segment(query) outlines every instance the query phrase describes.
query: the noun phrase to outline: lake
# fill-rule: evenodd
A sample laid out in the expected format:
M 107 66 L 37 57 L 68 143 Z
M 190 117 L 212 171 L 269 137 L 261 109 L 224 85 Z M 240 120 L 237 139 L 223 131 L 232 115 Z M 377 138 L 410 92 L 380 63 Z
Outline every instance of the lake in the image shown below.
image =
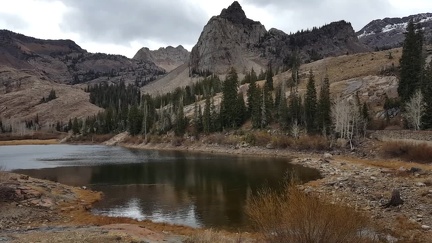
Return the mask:
M 141 150 L 95 145 L 21 145 L 19 146 L 0 146 L 0 165 L 7 170 L 28 175 L 33 177 L 50 180 L 73 186 L 85 186 L 104 193 L 104 199 L 94 205 L 92 213 L 116 217 L 121 216 L 142 220 L 146 219 L 154 221 L 198 227 L 208 227 L 232 230 L 247 229 L 250 224 L 244 212 L 245 201 L 265 186 L 280 190 L 290 174 L 295 173 L 303 182 L 320 178 L 318 170 L 290 164 L 288 159 L 280 158 L 268 158 L 245 156 L 231 156 L 212 154 L 169 151 Z

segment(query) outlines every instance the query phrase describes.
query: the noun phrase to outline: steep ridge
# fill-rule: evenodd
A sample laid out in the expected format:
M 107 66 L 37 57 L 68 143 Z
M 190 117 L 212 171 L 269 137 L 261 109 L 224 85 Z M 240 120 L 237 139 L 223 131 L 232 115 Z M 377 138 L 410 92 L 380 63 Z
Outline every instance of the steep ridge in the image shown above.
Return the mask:
M 133 58 L 135 60 L 140 60 L 155 63 L 159 67 L 163 69 L 167 72 L 169 72 L 184 64 L 189 60 L 190 52 L 180 45 L 176 47 L 169 46 L 165 48 L 162 47 L 157 50 L 152 51 L 148 48 L 144 47 L 137 52 Z
M 132 60 L 120 55 L 111 55 L 99 53 L 89 53 L 70 40 L 42 40 L 5 30 L 0 30 L 0 65 L 17 69 L 29 69 L 41 71 L 44 75 L 46 79 L 60 83 L 71 84 L 106 81 L 115 82 L 121 79 L 127 82 L 135 82 L 138 80 L 141 86 L 150 80 L 154 80 L 157 76 L 163 74 L 164 70 L 156 66 L 153 62 L 140 60 Z
M 358 30 L 357 35 L 360 41 L 371 48 L 380 49 L 386 49 L 398 47 L 401 47 L 406 35 L 404 35 L 408 22 L 412 19 L 415 24 L 420 24 L 423 29 L 426 44 L 432 44 L 432 13 L 424 13 L 422 14 L 413 15 L 401 18 L 387 18 L 374 20 L 372 21 L 359 31 Z

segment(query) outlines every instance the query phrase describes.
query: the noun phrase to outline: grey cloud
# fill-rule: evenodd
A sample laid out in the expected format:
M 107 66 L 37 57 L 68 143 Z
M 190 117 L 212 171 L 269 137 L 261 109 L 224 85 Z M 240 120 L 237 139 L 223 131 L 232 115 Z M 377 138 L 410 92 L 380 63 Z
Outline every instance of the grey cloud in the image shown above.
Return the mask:
M 70 31 L 80 34 L 84 39 L 105 43 L 114 43 L 123 45 L 127 45 L 132 41 L 147 40 L 164 43 L 172 45 L 183 44 L 194 44 L 207 19 L 203 11 L 184 0 L 173 1 L 169 0 L 160 0 L 156 1 L 146 0 L 126 0 L 122 1 L 114 0 L 60 0 L 67 6 L 69 11 L 64 17 L 61 26 L 65 31 Z
M 354 27 L 357 31 L 372 20 L 391 16 L 394 10 L 388 0 L 310 0 L 306 1 L 292 0 L 245 0 L 244 3 L 255 6 L 268 9 L 276 15 L 280 16 L 281 21 L 286 21 L 280 25 L 284 26 L 286 30 L 295 31 L 301 28 L 310 28 L 316 26 L 318 27 L 334 21 L 345 20 L 352 23 Z
M 7 13 L 0 13 L 0 23 L 3 22 L 5 23 L 5 27 L 6 25 L 9 29 L 11 27 L 15 29 L 23 29 L 27 27 L 28 25 L 28 24 L 25 20 L 18 16 L 13 14 Z M 0 27 L 1 29 L 1 25 Z

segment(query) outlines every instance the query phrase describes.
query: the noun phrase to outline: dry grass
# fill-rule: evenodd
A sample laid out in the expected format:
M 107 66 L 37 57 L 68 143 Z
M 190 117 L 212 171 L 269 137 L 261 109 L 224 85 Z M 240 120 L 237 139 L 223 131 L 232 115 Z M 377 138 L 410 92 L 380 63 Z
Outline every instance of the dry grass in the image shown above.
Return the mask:
M 68 142 L 77 143 L 96 143 L 96 144 L 104 142 L 110 140 L 113 136 L 114 138 L 114 134 L 90 134 L 88 135 L 71 137 L 68 141 Z
M 7 133 L 5 134 L 0 134 L 0 141 L 4 141 L 21 140 L 46 140 L 59 139 L 65 136 L 65 133 L 53 132 L 35 132 L 31 134 L 21 135 Z
M 322 136 L 302 136 L 295 140 L 295 148 L 299 150 L 316 150 L 320 151 L 329 149 L 330 145 L 329 141 L 324 137 Z
M 144 137 L 142 136 L 127 136 L 124 140 L 123 142 L 129 144 L 136 144 L 134 145 L 142 144 L 144 141 Z
M 282 194 L 269 190 L 262 191 L 256 196 L 248 200 L 246 208 L 247 213 L 255 224 L 258 230 L 262 232 L 267 242 L 296 242 L 300 243 L 319 242 L 332 242 L 336 243 L 349 242 L 373 242 L 373 239 L 368 238 L 363 235 L 366 230 L 370 229 L 370 224 L 367 218 L 350 208 L 323 202 L 320 199 L 307 195 L 293 184 L 290 184 Z
M 221 242 L 232 243 L 236 243 L 249 242 L 245 239 L 243 239 L 241 234 L 237 235 L 238 236 L 233 236 L 223 233 L 215 231 L 210 229 L 210 230 L 201 231 L 194 234 L 185 239 L 184 243 L 210 243 Z
M 27 140 L 18 140 L 4 141 L 0 141 L 0 146 L 19 145 L 46 145 L 53 144 L 57 144 L 60 142 L 56 139 L 42 140 L 35 140 L 29 139 Z
M 386 158 L 396 158 L 401 159 L 405 161 L 411 162 L 426 163 L 430 163 L 432 156 L 432 147 L 424 143 L 420 143 L 420 144 L 396 141 L 390 141 L 388 142 L 384 142 L 381 148 L 382 155 Z

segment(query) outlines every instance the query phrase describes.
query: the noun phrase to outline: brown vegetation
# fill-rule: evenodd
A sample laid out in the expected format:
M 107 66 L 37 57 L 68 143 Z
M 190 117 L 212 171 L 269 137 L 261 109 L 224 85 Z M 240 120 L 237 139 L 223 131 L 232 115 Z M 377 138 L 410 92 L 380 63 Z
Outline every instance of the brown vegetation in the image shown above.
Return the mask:
M 367 231 L 370 226 L 369 221 L 359 213 L 350 208 L 333 204 L 326 203 L 315 197 L 307 195 L 293 184 L 288 185 L 283 193 L 279 193 L 269 190 L 263 190 L 256 196 L 248 200 L 246 210 L 251 219 L 257 228 L 264 236 L 267 242 L 296 242 L 300 243 L 315 242 L 373 242 L 373 239 L 367 238 L 361 233 Z
M 0 141 L 23 140 L 44 140 L 59 139 L 65 136 L 65 134 L 64 133 L 56 132 L 35 132 L 31 134 L 21 135 L 10 133 L 0 134 Z
M 211 243 L 218 242 L 235 243 L 239 243 L 248 242 L 248 240 L 247 239 L 243 239 L 241 234 L 237 235 L 238 236 L 232 237 L 231 236 L 224 233 L 215 231 L 210 229 L 211 230 L 199 231 L 185 239 L 184 243 Z
M 397 158 L 401 159 L 405 161 L 423 163 L 430 163 L 432 156 L 432 147 L 424 143 L 414 143 L 395 141 L 389 141 L 391 142 L 386 142 L 382 145 L 381 150 L 382 155 L 386 158 Z
M 93 143 L 97 144 L 102 143 L 109 140 L 110 139 L 115 135 L 113 134 L 90 134 L 88 135 L 74 136 L 68 139 L 68 142 L 73 143 Z

